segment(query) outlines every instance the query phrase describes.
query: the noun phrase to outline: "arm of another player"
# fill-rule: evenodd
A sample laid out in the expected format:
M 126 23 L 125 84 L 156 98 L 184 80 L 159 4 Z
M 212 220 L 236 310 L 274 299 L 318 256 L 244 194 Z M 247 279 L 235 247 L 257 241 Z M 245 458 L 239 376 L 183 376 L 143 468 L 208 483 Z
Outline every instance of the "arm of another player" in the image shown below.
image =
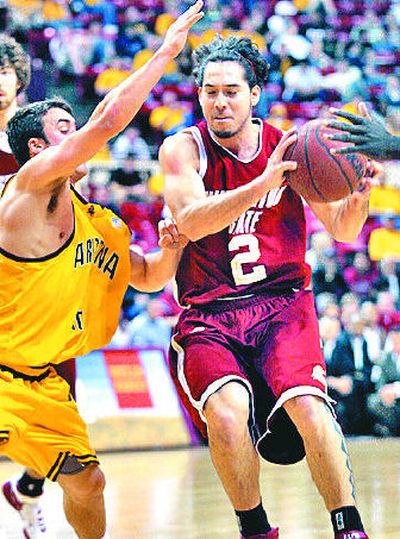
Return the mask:
M 400 137 L 392 134 L 387 130 L 382 120 L 375 114 L 369 114 L 365 103 L 361 103 L 357 106 L 361 116 L 358 116 L 349 112 L 335 109 L 329 109 L 336 117 L 348 120 L 348 122 L 329 120 L 326 124 L 342 133 L 325 135 L 332 140 L 340 141 L 352 144 L 343 147 L 331 150 L 331 153 L 341 154 L 359 152 L 364 154 L 373 159 L 383 160 L 400 159 Z
M 281 185 L 283 181 L 283 173 L 288 170 L 295 170 L 297 164 L 292 161 L 282 161 L 285 151 L 296 139 L 295 129 L 285 134 L 269 159 L 267 167 L 263 173 L 247 184 L 224 193 L 208 196 L 205 190 L 203 182 L 198 172 L 199 166 L 199 159 L 197 146 L 190 133 L 182 132 L 165 140 L 160 150 L 159 158 L 165 179 L 165 198 L 180 231 L 192 241 L 196 241 L 206 236 L 219 232 L 228 226 L 244 212 L 259 201 L 268 191 Z
M 141 255 L 134 251 L 130 251 L 131 270 L 130 283 L 134 288 L 143 292 L 155 292 L 161 290 L 175 274 L 182 252 L 183 247 L 187 244 L 188 239 L 179 233 L 174 222 L 168 218 L 159 222 L 158 226 L 159 230 L 159 245 L 161 249 L 158 252 Z
M 96 108 L 88 122 L 79 130 L 66 137 L 57 145 L 40 152 L 32 161 L 25 164 L 18 175 L 18 180 L 25 189 L 38 190 L 51 184 L 55 181 L 69 176 L 76 170 L 78 166 L 92 158 L 105 143 L 124 129 L 132 120 L 154 86 L 163 74 L 168 63 L 180 53 L 185 44 L 189 30 L 204 14 L 200 11 L 203 5 L 203 0 L 199 0 L 186 11 L 169 27 L 162 45 L 148 62 L 109 93 Z
M 373 187 L 379 185 L 379 178 L 382 173 L 383 166 L 374 161 L 370 161 L 369 176 L 362 179 L 359 189 L 344 199 L 338 201 L 326 203 L 307 202 L 314 213 L 324 226 L 330 235 L 336 240 L 341 242 L 350 243 L 354 242 L 358 236 L 368 216 L 370 192 Z

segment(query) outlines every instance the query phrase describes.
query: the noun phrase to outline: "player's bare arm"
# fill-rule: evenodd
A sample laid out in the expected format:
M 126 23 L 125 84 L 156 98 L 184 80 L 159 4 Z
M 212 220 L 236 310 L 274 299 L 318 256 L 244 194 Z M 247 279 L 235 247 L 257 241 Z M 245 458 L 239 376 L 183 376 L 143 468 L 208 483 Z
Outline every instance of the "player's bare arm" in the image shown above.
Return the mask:
M 369 200 L 372 187 L 379 185 L 379 179 L 382 173 L 382 166 L 374 161 L 370 161 L 369 176 L 363 178 L 360 185 L 359 189 L 344 199 L 335 202 L 321 203 L 307 201 L 313 212 L 323 224 L 330 235 L 337 241 L 348 243 L 354 242 L 357 238 L 368 216 L 369 208 Z
M 187 242 L 187 238 L 180 234 L 174 222 L 170 219 L 166 219 L 159 222 L 158 226 L 159 232 L 159 241 L 160 251 L 143 255 L 141 255 L 134 251 L 130 251 L 131 272 L 130 283 L 134 288 L 143 292 L 155 292 L 161 290 L 174 275 L 176 271 L 183 249 Z
M 251 182 L 236 189 L 212 196 L 207 196 L 201 179 L 199 175 L 199 160 L 197 146 L 191 134 L 185 131 L 165 140 L 161 148 L 159 156 L 165 179 L 165 199 L 177 223 L 178 229 L 193 242 L 208 235 L 221 231 L 241 215 L 245 211 L 255 204 L 270 190 L 280 186 L 283 181 L 283 173 L 288 170 L 295 170 L 296 162 L 282 160 L 286 150 L 296 139 L 295 131 L 291 130 L 286 133 L 271 156 L 265 171 Z
M 189 29 L 204 15 L 201 11 L 203 0 L 199 0 L 176 20 L 167 31 L 163 44 L 148 62 L 117 87 L 108 94 L 95 110 L 89 122 L 79 130 L 70 134 L 56 147 L 46 150 L 25 165 L 18 174 L 17 183 L 23 185 L 24 189 L 39 190 L 46 186 L 51 186 L 60 178 L 68 178 L 75 171 L 78 166 L 92 158 L 105 143 L 124 129 L 131 121 L 147 97 L 150 91 L 160 78 L 169 62 L 179 54 L 184 47 Z

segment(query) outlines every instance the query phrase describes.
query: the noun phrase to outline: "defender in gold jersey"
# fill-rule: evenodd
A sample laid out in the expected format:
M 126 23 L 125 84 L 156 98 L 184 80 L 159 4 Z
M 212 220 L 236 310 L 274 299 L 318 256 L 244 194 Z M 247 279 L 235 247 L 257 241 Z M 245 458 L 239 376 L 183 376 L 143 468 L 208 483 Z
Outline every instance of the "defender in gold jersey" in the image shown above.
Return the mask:
M 7 132 L 11 148 L 21 168 L 7 184 L 0 199 L 0 384 L 0 452 L 58 482 L 64 491 L 64 507 L 67 519 L 81 539 L 99 539 L 105 535 L 104 478 L 88 439 L 86 428 L 69 393 L 68 385 L 55 372 L 54 366 L 71 357 L 82 355 L 107 343 L 116 329 L 121 301 L 129 281 L 138 289 L 145 291 L 159 290 L 174 274 L 184 239 L 179 236 L 171 221 L 160 226 L 160 252 L 141 256 L 129 250 L 129 233 L 123 222 L 108 210 L 81 200 L 71 187 L 71 178 L 82 175 L 87 160 L 130 122 L 170 61 L 183 49 L 190 27 L 202 17 L 200 0 L 170 27 L 161 46 L 148 63 L 108 94 L 95 110 L 87 124 L 77 131 L 70 107 L 60 100 L 48 100 L 21 108 L 9 122 Z

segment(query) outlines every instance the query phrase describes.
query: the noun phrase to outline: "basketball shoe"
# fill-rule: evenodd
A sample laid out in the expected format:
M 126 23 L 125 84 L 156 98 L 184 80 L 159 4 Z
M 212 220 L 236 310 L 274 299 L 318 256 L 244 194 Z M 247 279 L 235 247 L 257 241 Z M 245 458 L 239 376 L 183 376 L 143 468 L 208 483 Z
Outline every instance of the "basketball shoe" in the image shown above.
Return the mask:
M 10 505 L 19 513 L 22 523 L 24 537 L 27 539 L 47 539 L 50 537 L 47 532 L 42 510 L 39 500 L 40 496 L 36 497 L 29 497 L 18 492 L 17 487 L 17 478 L 11 479 L 2 485 L 2 491 L 5 498 Z
M 259 534 L 247 537 L 241 536 L 241 539 L 279 539 L 279 529 L 277 528 L 272 528 L 268 533 L 264 534 Z
M 366 533 L 365 532 L 357 531 L 348 531 L 346 532 L 342 532 L 335 534 L 335 539 L 369 539 Z

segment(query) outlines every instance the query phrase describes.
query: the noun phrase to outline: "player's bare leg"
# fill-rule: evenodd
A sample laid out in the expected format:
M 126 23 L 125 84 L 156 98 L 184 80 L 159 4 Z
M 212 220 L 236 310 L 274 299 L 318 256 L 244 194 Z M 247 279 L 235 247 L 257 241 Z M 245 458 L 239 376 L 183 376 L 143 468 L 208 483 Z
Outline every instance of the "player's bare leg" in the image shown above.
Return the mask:
M 231 382 L 224 386 L 207 400 L 204 411 L 207 421 L 209 444 L 212 460 L 226 492 L 235 510 L 242 537 L 262 537 L 274 539 L 278 537 L 278 529 L 272 529 L 268 522 L 266 514 L 262 505 L 259 482 L 260 466 L 259 458 L 254 448 L 248 429 L 248 421 L 250 405 L 248 391 L 241 383 Z
M 350 460 L 341 428 L 334 418 L 323 400 L 313 396 L 306 395 L 290 399 L 284 406 L 303 439 L 308 463 L 312 477 L 330 513 L 336 539 L 350 537 L 348 532 L 352 532 L 351 537 L 359 538 L 367 538 L 355 503 L 355 489 Z
M 303 439 L 305 447 L 307 461 L 314 481 L 325 502 L 327 509 L 331 511 L 341 506 L 355 504 L 355 498 L 354 485 L 350 462 L 341 428 L 333 418 L 325 403 L 321 399 L 311 396 L 301 396 L 289 400 L 284 406 Z
M 224 487 L 235 509 L 240 510 L 246 510 L 254 507 L 260 503 L 260 494 L 259 479 L 260 467 L 259 458 L 255 450 L 250 437 L 248 428 L 249 406 L 249 395 L 247 389 L 240 383 L 233 382 L 225 385 L 208 399 L 204 411 L 207 421 L 209 445 L 213 463 L 220 477 Z
M 105 479 L 103 473 L 97 465 L 89 465 L 83 471 L 72 475 L 60 474 L 57 480 L 64 492 L 64 509 L 66 517 L 80 539 L 100 539 L 105 535 L 106 519 L 103 492 L 105 484 Z

